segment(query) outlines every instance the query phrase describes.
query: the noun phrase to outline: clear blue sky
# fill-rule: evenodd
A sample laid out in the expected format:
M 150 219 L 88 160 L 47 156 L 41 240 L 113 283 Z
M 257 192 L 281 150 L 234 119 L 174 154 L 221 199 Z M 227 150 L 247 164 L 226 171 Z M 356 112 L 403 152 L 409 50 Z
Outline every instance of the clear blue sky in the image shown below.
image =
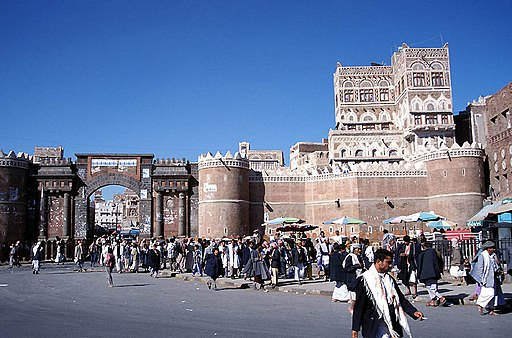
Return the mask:
M 389 65 L 392 54 L 404 41 L 412 47 L 440 47 L 447 41 L 450 47 L 454 113 L 464 109 L 468 101 L 497 91 L 512 80 L 512 26 L 510 22 L 512 1 L 440 1 L 282 1 L 276 0 L 234 1 L 12 1 L 0 2 L 0 110 L 2 125 L 0 149 L 33 153 L 34 146 L 64 146 L 66 158 L 85 152 L 153 153 L 157 157 L 183 157 L 195 162 L 200 153 L 237 150 L 238 141 L 250 141 L 253 149 L 281 149 L 288 155 L 289 147 L 299 141 L 320 141 L 334 125 L 332 74 L 338 61 L 347 66 L 384 62 Z

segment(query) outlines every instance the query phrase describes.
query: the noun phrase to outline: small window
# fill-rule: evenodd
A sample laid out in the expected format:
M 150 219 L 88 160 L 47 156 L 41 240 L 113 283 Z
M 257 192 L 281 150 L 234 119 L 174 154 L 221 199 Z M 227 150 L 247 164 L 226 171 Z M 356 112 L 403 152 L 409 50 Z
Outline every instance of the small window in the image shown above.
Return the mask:
M 211 232 L 211 228 L 207 228 L 207 233 L 210 234 Z
M 466 176 L 466 172 L 465 168 L 462 168 L 462 176 Z
M 389 101 L 389 90 L 387 89 L 380 89 L 380 101 Z
M 228 232 L 228 231 L 227 227 L 224 227 L 224 234 L 227 234 Z
M 443 86 L 444 84 L 443 77 L 443 73 L 441 72 L 432 72 L 431 76 L 432 78 L 432 85 L 435 86 Z
M 416 87 L 424 87 L 425 85 L 425 73 L 421 72 L 417 72 L 413 73 L 413 85 Z
M 372 102 L 374 101 L 373 94 L 373 90 L 371 89 L 361 89 L 360 92 L 360 102 Z
M 353 90 L 345 90 L 344 93 L 344 101 L 347 102 L 353 102 L 354 100 L 354 94 Z
M 333 227 L 329 227 L 329 233 L 333 233 Z
M 362 157 L 363 155 L 363 150 L 358 150 L 355 152 L 355 156 L 358 157 Z
M 443 173 L 444 177 L 447 177 L 447 170 L 443 170 Z
M 368 226 L 368 233 L 370 233 L 371 234 L 373 230 L 372 226 Z

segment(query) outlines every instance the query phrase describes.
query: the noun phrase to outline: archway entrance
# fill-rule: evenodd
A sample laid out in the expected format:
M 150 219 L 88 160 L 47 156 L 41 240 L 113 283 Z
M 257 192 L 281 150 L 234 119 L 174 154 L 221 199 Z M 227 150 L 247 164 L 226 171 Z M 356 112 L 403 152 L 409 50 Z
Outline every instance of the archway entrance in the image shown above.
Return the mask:
M 110 186 L 123 186 L 131 192 L 132 202 L 136 200 L 136 209 L 131 210 L 126 219 L 134 227 L 138 228 L 141 235 L 150 237 L 152 222 L 152 179 L 151 181 L 153 155 L 135 154 L 124 155 L 116 154 L 77 154 L 77 173 L 82 182 L 75 200 L 75 239 L 90 238 L 97 232 L 95 216 L 94 203 L 90 204 L 90 198 L 103 187 Z M 111 231 L 114 226 L 116 231 L 125 224 L 121 221 L 125 218 L 120 209 L 127 210 L 121 202 L 123 198 L 119 197 L 117 201 L 112 201 L 110 205 L 105 204 L 105 211 L 110 212 L 110 217 L 106 217 L 106 231 Z
M 89 198 L 89 222 L 94 225 L 89 229 L 92 233 L 87 237 L 100 237 L 103 235 L 109 235 L 114 233 L 121 234 L 127 233 L 131 234 L 140 232 L 139 207 L 140 197 L 134 192 L 126 187 L 115 185 L 111 185 L 96 190 Z

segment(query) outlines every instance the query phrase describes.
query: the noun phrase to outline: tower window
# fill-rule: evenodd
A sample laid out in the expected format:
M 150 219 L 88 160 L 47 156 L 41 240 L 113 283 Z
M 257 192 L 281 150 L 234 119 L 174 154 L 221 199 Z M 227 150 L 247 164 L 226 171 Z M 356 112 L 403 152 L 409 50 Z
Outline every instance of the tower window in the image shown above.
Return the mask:
M 443 86 L 444 84 L 443 77 L 443 73 L 441 72 L 432 72 L 431 76 L 432 80 L 432 85 L 435 86 Z
M 416 87 L 424 87 L 425 85 L 425 74 L 422 72 L 417 72 L 413 73 L 413 85 Z
M 373 102 L 373 90 L 371 89 L 361 89 L 360 92 L 360 102 Z

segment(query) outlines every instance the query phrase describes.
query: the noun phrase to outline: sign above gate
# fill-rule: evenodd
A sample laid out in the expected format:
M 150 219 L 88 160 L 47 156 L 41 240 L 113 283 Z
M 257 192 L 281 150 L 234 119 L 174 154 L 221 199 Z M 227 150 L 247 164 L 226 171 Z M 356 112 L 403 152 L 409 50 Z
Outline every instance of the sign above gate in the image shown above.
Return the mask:
M 122 158 L 118 159 L 112 158 L 91 158 L 90 173 L 92 175 L 108 173 L 119 173 L 130 174 L 135 176 L 137 175 L 138 159 L 134 158 Z

